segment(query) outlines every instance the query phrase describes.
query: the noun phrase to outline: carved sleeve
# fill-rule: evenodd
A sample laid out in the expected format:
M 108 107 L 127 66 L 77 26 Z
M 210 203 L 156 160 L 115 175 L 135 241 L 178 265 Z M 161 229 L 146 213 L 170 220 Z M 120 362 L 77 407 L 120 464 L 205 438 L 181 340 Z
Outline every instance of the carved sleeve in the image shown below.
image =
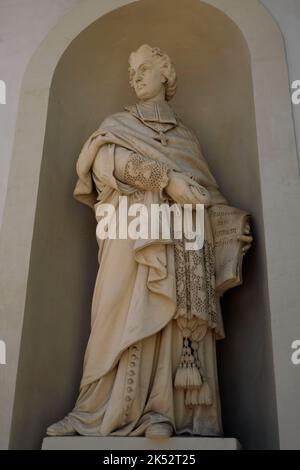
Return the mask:
M 118 178 L 125 183 L 129 184 L 141 190 L 157 191 L 158 192 L 167 186 L 169 179 L 168 172 L 169 174 L 169 167 L 165 164 L 145 157 L 139 154 L 120 148 L 116 150 L 115 159 L 115 173 Z
M 165 164 L 142 156 L 123 147 L 112 144 L 106 144 L 100 148 L 93 165 L 93 177 L 98 193 L 102 191 L 106 184 L 118 190 L 120 183 L 124 183 L 144 191 L 155 191 L 160 192 L 168 185 L 170 168 Z

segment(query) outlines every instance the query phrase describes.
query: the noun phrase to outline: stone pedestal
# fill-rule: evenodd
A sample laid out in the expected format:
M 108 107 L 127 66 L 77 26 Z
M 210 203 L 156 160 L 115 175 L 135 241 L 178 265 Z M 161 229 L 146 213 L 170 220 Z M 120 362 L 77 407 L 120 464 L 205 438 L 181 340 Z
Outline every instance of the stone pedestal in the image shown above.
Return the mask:
M 43 439 L 42 450 L 132 450 L 170 450 L 168 451 L 189 450 L 241 450 L 241 446 L 237 439 L 233 438 L 213 438 L 191 437 L 175 437 L 168 439 L 150 439 L 143 437 L 94 437 L 75 436 L 71 437 L 47 437 Z

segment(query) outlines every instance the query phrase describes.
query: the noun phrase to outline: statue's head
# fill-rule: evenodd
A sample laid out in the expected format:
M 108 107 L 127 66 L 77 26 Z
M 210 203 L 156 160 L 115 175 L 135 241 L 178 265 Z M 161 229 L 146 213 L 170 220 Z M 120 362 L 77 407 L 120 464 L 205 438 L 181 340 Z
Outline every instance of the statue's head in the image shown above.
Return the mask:
M 160 96 L 164 99 L 169 100 L 173 97 L 176 91 L 176 83 L 177 79 L 174 67 L 168 55 L 162 52 L 159 48 L 146 45 L 142 45 L 138 50 L 130 54 L 129 61 L 130 84 L 134 89 L 139 99 L 143 101 L 150 101 Z

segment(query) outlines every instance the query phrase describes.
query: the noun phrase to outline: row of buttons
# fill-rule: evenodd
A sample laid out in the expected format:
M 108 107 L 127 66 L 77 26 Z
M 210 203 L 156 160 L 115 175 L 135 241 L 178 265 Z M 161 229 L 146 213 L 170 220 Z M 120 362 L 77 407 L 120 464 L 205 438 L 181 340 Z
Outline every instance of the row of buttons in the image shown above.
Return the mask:
M 128 367 L 126 377 L 126 391 L 124 407 L 124 414 L 123 425 L 125 425 L 128 418 L 129 414 L 135 395 L 137 384 L 137 368 L 139 364 L 141 349 L 141 343 L 137 343 L 130 347 L 129 350 Z

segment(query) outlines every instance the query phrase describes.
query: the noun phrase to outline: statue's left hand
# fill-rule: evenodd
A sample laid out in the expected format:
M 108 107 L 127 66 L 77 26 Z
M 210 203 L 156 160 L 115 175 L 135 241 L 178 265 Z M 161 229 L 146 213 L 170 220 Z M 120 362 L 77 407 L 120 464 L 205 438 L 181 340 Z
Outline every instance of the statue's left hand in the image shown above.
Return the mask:
M 251 235 L 250 226 L 248 222 L 245 227 L 245 229 L 243 235 L 238 236 L 238 240 L 243 242 L 244 244 L 242 248 L 242 252 L 244 256 L 251 247 L 253 241 L 253 237 Z
M 182 173 L 171 170 L 169 174 L 169 182 L 165 190 L 168 195 L 177 203 L 182 205 L 186 204 L 190 204 L 194 205 L 199 204 L 210 204 L 210 197 L 208 192 L 194 180 Z

